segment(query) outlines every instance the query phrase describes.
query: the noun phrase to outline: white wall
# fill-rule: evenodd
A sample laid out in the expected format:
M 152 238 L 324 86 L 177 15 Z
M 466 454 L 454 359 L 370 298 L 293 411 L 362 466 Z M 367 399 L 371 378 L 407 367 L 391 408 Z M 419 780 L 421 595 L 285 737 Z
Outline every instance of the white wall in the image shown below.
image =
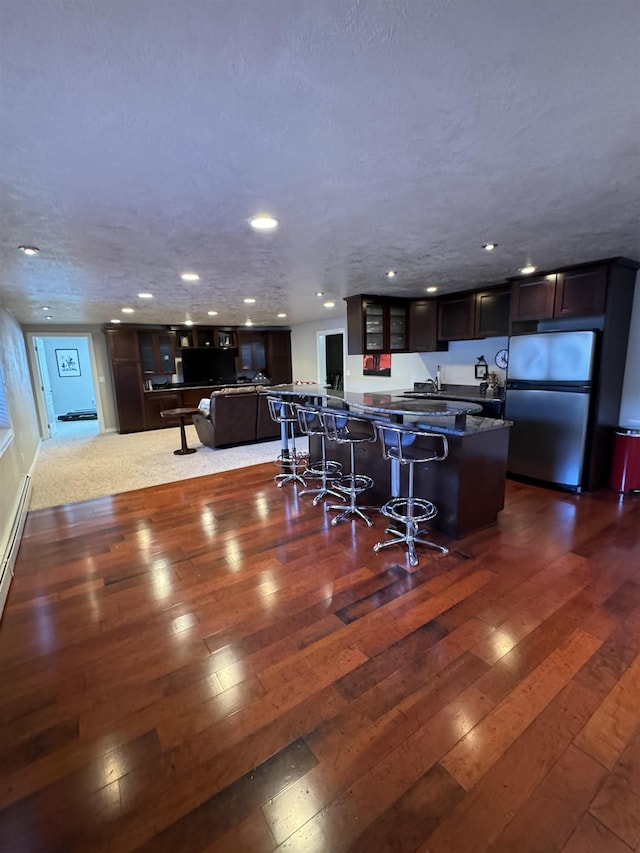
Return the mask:
M 630 331 L 620 416 L 620 425 L 636 429 L 640 428 L 640 270 L 636 278 L 636 284 Z
M 8 408 L 14 438 L 0 456 L 0 554 L 4 553 L 14 519 L 16 506 L 25 480 L 35 459 L 39 445 L 39 431 L 22 331 L 12 315 L 0 308 L 0 358 Z M 0 611 L 8 586 L 9 576 L 0 592 Z
M 450 342 L 448 352 L 420 353 L 400 353 L 391 355 L 391 377 L 379 377 L 363 376 L 363 360 L 362 355 L 349 356 L 347 362 L 348 375 L 345 379 L 345 389 L 352 391 L 411 389 L 415 381 L 423 381 L 429 378 L 435 379 L 438 364 L 441 368 L 441 380 L 442 384 L 463 385 L 479 385 L 480 381 L 475 378 L 474 366 L 479 356 L 484 355 L 490 371 L 494 371 L 502 383 L 506 373 L 495 365 L 495 355 L 499 350 L 508 346 L 508 337 L 501 337 L 482 340 Z
M 88 346 L 86 337 L 43 337 L 44 345 L 49 375 L 55 415 L 61 415 L 73 410 L 91 409 L 95 407 L 95 393 Z M 60 349 L 77 349 L 80 372 L 80 376 L 59 376 L 56 353 Z
M 318 363 L 317 350 L 318 334 L 325 334 L 338 330 L 342 330 L 346 347 L 347 326 L 346 313 L 332 316 L 320 320 L 292 326 L 291 335 L 292 365 L 292 375 L 294 381 L 318 381 Z

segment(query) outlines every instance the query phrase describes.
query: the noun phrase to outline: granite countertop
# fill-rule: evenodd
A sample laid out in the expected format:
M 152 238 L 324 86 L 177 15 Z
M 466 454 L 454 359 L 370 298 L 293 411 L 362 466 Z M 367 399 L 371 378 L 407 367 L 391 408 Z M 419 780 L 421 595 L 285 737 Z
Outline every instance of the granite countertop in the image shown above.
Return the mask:
M 462 429 L 456 426 L 454 417 L 441 417 L 432 419 L 432 421 L 426 421 L 422 419 L 416 421 L 417 425 L 432 432 L 462 436 L 488 432 L 492 430 L 508 428 L 512 426 L 512 422 L 501 419 L 493 418 L 478 417 L 471 415 L 467 415 L 465 427 Z
M 446 399 L 465 400 L 484 402 L 492 400 L 504 401 L 504 387 L 491 391 L 487 390 L 486 394 L 481 394 L 479 386 L 453 385 L 443 385 L 441 390 L 437 392 L 429 391 L 421 391 L 411 390 L 403 392 L 404 395 L 425 394 L 429 397 Z
M 436 394 L 429 397 L 413 398 L 408 391 L 400 389 L 381 392 L 351 392 L 335 391 L 318 384 L 290 384 L 271 387 L 267 393 L 307 396 L 322 400 L 323 404 L 330 407 L 333 401 L 339 402 L 360 415 L 372 417 L 379 415 L 396 415 L 408 417 L 407 423 L 414 423 L 427 430 L 461 436 L 510 427 L 511 423 L 500 419 L 471 416 L 481 410 L 480 402 L 486 400 L 482 395 L 473 400 L 463 401 L 458 395 L 454 396 Z
M 196 389 L 202 389 L 209 392 L 209 393 L 217 389 L 228 388 L 259 388 L 268 387 L 268 383 L 262 382 L 254 382 L 226 383 L 222 382 L 210 383 L 181 383 L 155 383 L 155 387 L 150 390 L 145 387 L 144 393 L 160 393 L 173 390 Z

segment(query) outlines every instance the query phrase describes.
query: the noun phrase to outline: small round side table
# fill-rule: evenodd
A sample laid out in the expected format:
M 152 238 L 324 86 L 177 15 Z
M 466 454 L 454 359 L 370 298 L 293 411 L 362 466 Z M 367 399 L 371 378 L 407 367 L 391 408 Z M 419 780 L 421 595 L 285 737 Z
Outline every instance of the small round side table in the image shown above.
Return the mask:
M 164 410 L 160 412 L 161 417 L 166 418 L 177 418 L 179 421 L 181 441 L 181 447 L 174 451 L 174 455 L 185 455 L 197 452 L 197 448 L 189 448 L 187 445 L 185 429 L 185 419 L 198 412 L 200 409 L 191 407 L 187 408 L 176 408 Z

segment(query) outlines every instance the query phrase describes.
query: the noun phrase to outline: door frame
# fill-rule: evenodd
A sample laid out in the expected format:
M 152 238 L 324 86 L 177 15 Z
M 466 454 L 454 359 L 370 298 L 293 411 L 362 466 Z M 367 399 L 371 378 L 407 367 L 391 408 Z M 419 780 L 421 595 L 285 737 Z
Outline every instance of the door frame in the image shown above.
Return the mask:
M 326 336 L 341 334 L 343 341 L 343 355 L 342 359 L 343 365 L 343 386 L 346 391 L 346 375 L 347 341 L 345 328 L 335 328 L 316 332 L 317 340 L 317 378 L 318 384 L 324 385 L 326 381 Z
M 35 351 L 35 338 L 81 338 L 86 340 L 88 348 L 99 432 L 103 432 L 104 416 L 101 397 L 99 392 L 100 388 L 92 333 L 79 331 L 67 332 L 40 331 L 38 332 L 25 332 L 27 343 L 27 354 L 32 383 L 33 394 L 36 407 L 41 439 L 45 440 L 51 437 L 48 427 L 48 420 L 46 406 L 42 389 L 42 381 L 37 357 Z

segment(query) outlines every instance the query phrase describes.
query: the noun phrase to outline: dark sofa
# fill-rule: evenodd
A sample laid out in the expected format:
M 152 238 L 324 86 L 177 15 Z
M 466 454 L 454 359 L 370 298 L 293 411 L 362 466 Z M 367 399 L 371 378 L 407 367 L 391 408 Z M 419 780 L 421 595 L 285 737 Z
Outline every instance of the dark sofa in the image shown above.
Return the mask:
M 266 396 L 258 392 L 258 387 L 220 389 L 211 393 L 209 414 L 202 412 L 191 417 L 201 443 L 214 448 L 276 438 L 280 435 L 280 426 L 270 418 Z

